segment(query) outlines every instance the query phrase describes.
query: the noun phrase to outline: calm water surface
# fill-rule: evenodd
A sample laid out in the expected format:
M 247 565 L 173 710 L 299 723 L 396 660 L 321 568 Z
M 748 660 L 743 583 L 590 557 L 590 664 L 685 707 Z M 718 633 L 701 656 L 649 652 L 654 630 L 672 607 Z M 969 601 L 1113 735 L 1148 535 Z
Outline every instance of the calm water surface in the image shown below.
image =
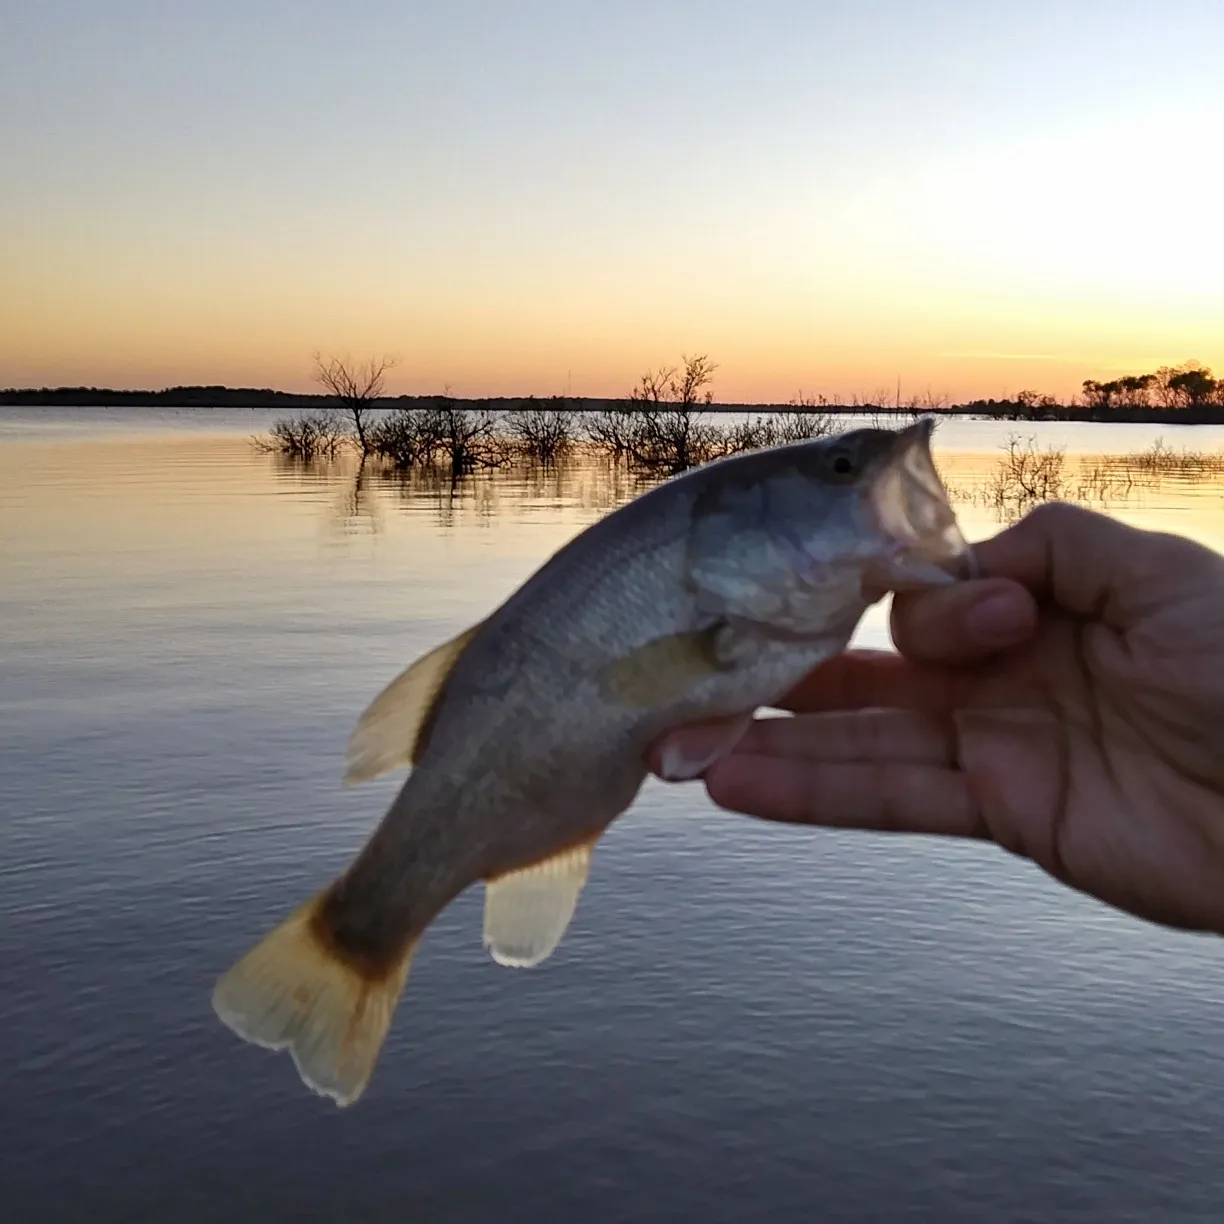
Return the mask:
M 482 953 L 477 890 L 448 909 L 426 937 L 371 1090 L 345 1113 L 303 1089 L 288 1059 L 245 1046 L 214 1021 L 208 1002 L 213 979 L 268 926 L 343 867 L 390 801 L 398 778 L 347 791 L 339 785 L 347 733 L 368 699 L 412 657 L 482 616 L 561 543 L 633 489 L 593 466 L 548 476 L 515 471 L 452 490 L 423 481 L 355 481 L 350 470 L 301 472 L 253 451 L 240 435 L 267 418 L 162 414 L 153 430 L 136 415 L 12 414 L 0 424 L 0 1218 L 16 1221 L 703 1221 L 1219 1221 L 1224 1215 L 1224 944 L 1151 928 L 1057 889 L 1031 868 L 986 847 L 767 827 L 714 811 L 697 788 L 651 787 L 602 842 L 571 933 L 549 963 L 528 974 L 500 970 Z M 1219 488 L 1168 483 L 1111 506 L 1118 516 L 1224 544 Z M 1080 451 L 1129 450 L 1152 441 L 1219 447 L 1218 432 L 1072 426 L 1041 433 Z M 940 429 L 944 466 L 972 485 L 1012 426 L 957 421 Z M 984 510 L 966 505 L 971 536 L 994 530 Z M 859 636 L 883 645 L 884 619 L 873 613 Z

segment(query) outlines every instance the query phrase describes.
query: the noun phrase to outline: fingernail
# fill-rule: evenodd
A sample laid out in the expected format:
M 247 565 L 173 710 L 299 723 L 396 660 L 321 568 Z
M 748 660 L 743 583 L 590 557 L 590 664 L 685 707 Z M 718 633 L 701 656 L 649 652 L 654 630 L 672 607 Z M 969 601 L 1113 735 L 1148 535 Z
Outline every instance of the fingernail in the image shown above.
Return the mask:
M 657 741 L 649 755 L 648 766 L 663 781 L 686 781 L 698 776 L 719 743 L 717 738 L 710 733 L 699 730 L 686 730 L 672 733 L 661 741 Z
M 659 766 L 658 775 L 662 780 L 672 782 L 687 781 L 699 776 L 705 762 L 704 757 L 692 755 L 688 750 L 689 746 L 679 737 L 672 737 L 664 743 L 658 755 Z
M 990 647 L 1001 647 L 1013 645 L 1025 639 L 1031 630 L 1031 617 L 1029 608 L 1020 600 L 1010 595 L 1001 593 L 991 595 L 969 609 L 965 616 L 965 627 L 977 643 Z

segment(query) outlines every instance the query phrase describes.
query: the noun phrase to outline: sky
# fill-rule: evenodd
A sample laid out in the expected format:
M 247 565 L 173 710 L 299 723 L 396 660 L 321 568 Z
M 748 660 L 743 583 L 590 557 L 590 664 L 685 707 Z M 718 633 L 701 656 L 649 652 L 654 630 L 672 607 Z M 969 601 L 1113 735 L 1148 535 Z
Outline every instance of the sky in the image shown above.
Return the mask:
M 145 387 L 200 383 L 309 389 L 312 353 L 395 356 L 389 391 L 464 395 L 622 395 L 642 371 L 700 352 L 715 360 L 718 400 L 783 402 L 799 393 L 871 397 L 881 388 L 963 399 L 1033 389 L 1066 396 L 1082 382 L 1196 359 L 1224 371 L 1224 7 L 1220 0 L 878 0 L 667 3 L 518 0 L 9 0 L 0 7 L 0 386 L 83 385 Z

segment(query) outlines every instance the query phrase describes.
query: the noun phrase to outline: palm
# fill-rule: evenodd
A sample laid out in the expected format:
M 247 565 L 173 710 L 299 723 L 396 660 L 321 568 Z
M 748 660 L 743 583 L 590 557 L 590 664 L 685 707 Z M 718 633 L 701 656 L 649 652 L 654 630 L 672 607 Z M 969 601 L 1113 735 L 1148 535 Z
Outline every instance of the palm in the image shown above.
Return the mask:
M 947 715 L 979 831 L 1013 852 L 1030 857 L 1051 875 L 1119 907 L 1172 925 L 1217 927 L 1224 924 L 1224 857 L 1202 853 L 1212 828 L 1224 831 L 1224 802 L 1217 765 L 1200 750 L 1207 738 L 1194 727 L 1224 727 L 1224 693 L 1190 692 L 1174 662 L 1179 654 L 1189 660 L 1202 655 L 1193 642 L 1164 637 L 1153 624 L 1123 632 L 1056 614 L 1046 616 L 1032 644 L 970 674 L 947 676 L 955 702 Z M 1215 708 L 1192 720 L 1177 715 L 1205 701 Z

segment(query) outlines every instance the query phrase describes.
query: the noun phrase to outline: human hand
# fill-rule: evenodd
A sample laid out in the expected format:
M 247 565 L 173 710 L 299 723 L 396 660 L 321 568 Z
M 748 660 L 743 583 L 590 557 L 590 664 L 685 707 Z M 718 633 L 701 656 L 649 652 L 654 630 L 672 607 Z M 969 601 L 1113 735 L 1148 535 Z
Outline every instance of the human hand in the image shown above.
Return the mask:
M 972 582 L 895 597 L 892 632 L 899 652 L 850 652 L 813 671 L 781 704 L 797 717 L 758 719 L 734 750 L 705 771 L 710 798 L 731 810 L 791 823 L 987 838 L 1036 863 L 1058 880 L 1136 915 L 1168 925 L 1224 933 L 1224 557 L 1180 537 L 1142 531 L 1072 506 L 1053 504 L 1038 508 L 1015 526 L 974 548 L 983 577 Z M 697 725 L 674 732 L 690 760 L 712 747 L 712 731 Z M 658 772 L 660 743 L 653 748 L 649 762 Z

